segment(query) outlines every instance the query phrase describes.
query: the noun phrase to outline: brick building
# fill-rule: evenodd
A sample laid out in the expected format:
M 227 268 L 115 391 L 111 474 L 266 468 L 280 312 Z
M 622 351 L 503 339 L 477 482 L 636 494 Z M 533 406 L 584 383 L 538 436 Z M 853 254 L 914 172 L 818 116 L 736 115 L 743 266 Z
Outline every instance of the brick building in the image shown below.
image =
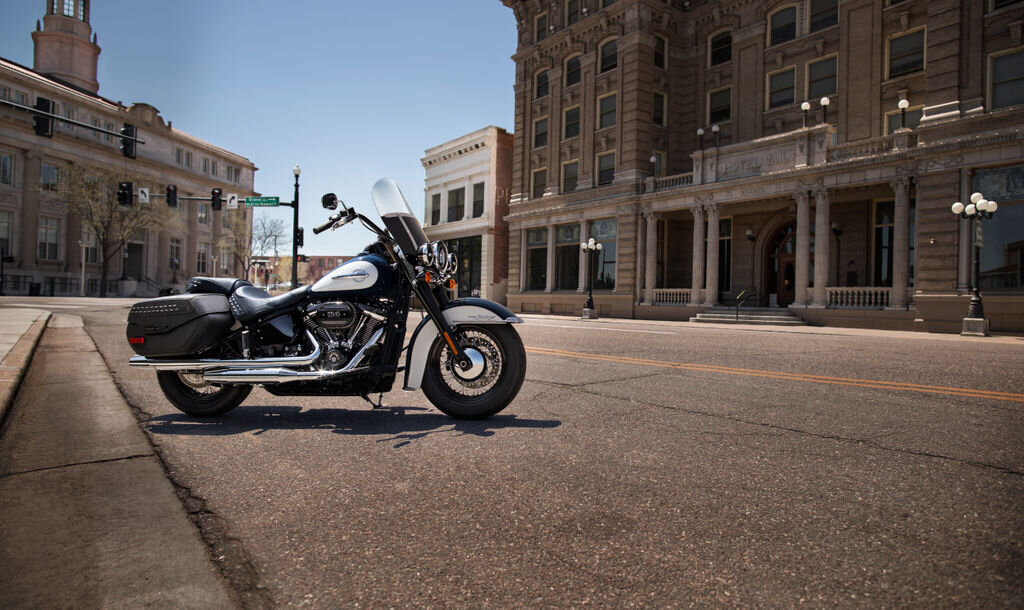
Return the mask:
M 992 330 L 1024 332 L 1024 49 L 1022 0 L 555 0 L 503 0 L 517 19 L 515 144 L 509 226 L 510 243 L 509 304 L 516 311 L 580 313 L 587 277 L 579 243 L 593 236 L 605 245 L 595 275 L 595 300 L 600 313 L 628 317 L 684 319 L 743 297 L 746 303 L 781 309 L 816 324 L 960 332 L 972 281 L 972 223 L 951 213 L 951 204 L 979 192 L 1000 204 L 993 218 L 985 219 L 978 278 Z

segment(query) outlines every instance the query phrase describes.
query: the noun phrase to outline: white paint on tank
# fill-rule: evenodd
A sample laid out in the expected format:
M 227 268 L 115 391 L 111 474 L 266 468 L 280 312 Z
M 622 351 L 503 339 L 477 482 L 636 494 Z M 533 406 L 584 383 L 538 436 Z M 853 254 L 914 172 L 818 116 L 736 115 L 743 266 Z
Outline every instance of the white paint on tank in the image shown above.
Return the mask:
M 377 268 L 370 262 L 362 260 L 354 260 L 345 263 L 327 274 L 313 285 L 311 289 L 314 292 L 334 292 L 363 290 L 371 287 L 377 282 L 379 275 Z

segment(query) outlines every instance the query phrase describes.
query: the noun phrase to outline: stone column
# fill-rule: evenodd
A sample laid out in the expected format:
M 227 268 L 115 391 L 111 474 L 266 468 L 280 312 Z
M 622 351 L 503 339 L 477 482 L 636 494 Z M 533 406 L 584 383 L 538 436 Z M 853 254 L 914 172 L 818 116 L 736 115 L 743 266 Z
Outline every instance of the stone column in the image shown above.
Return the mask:
M 646 221 L 646 236 L 645 287 L 644 296 L 647 303 L 653 305 L 655 302 L 655 297 L 657 266 L 657 232 L 658 216 L 653 212 L 647 212 L 643 214 Z
M 719 287 L 719 224 L 720 212 L 718 206 L 711 203 L 708 207 L 707 247 L 706 252 L 706 285 L 704 297 L 704 303 L 711 306 L 718 305 Z
M 816 205 L 815 218 L 815 261 L 813 299 L 812 304 L 816 307 L 823 307 L 827 306 L 826 286 L 828 282 L 829 270 L 831 268 L 830 243 L 831 230 L 830 223 L 830 203 L 827 189 L 820 189 L 814 192 Z
M 702 300 L 702 291 L 704 284 L 705 249 L 704 218 L 704 209 L 698 205 L 691 209 L 694 218 L 692 254 L 692 278 L 690 304 L 700 304 Z
M 793 194 L 797 204 L 795 277 L 794 296 L 794 305 L 803 307 L 807 305 L 807 291 L 809 275 L 809 261 L 810 257 L 809 238 L 809 197 L 807 192 L 802 191 Z
M 555 244 L 556 234 L 554 224 L 547 227 L 548 232 L 547 239 L 546 275 L 545 290 L 546 294 L 552 292 L 555 272 Z
M 910 210 L 909 177 L 900 177 L 889 183 L 894 191 L 893 275 L 893 280 L 890 307 L 897 308 L 906 308 L 906 294 L 909 277 L 909 248 Z

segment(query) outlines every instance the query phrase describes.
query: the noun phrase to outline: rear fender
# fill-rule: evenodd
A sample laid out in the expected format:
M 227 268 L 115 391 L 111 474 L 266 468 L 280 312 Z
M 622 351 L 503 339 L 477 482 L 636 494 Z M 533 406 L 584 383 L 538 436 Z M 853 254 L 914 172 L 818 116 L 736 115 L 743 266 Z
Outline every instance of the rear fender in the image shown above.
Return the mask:
M 449 325 L 457 327 L 463 325 L 504 324 L 514 324 L 524 322 L 510 310 L 499 304 L 488 300 L 476 298 L 466 298 L 451 301 L 443 308 L 442 313 Z M 410 341 L 406 365 L 404 390 L 413 391 L 420 388 L 425 370 L 428 356 L 431 346 L 439 334 L 437 327 L 428 316 L 419 323 Z

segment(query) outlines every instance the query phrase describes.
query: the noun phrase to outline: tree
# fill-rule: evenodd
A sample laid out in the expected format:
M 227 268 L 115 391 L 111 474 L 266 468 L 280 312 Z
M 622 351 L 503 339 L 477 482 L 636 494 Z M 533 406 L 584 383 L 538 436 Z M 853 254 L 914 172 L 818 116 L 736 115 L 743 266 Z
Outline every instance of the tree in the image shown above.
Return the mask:
M 243 278 L 248 278 L 255 259 L 254 246 L 254 229 L 251 216 L 245 208 L 234 211 L 223 210 L 221 214 L 227 214 L 227 231 L 222 235 L 219 245 L 223 248 L 227 249 L 234 261 L 238 263 L 243 269 Z
M 286 229 L 284 220 L 271 218 L 262 215 L 253 219 L 252 228 L 252 251 L 257 255 L 264 256 L 274 249 L 280 250 L 285 249 L 290 243 L 290 234 Z
M 118 183 L 122 181 L 131 181 L 134 189 L 143 184 L 144 179 L 137 175 L 131 176 L 98 167 L 78 164 L 69 164 L 62 169 L 59 191 L 67 204 L 68 212 L 80 217 L 84 228 L 88 229 L 95 237 L 101 257 L 101 273 L 100 296 L 105 298 L 109 274 L 110 261 L 126 246 L 128 241 L 137 235 L 146 231 L 160 229 L 172 221 L 166 206 L 152 203 L 141 204 L 132 196 L 132 206 L 120 206 L 117 200 Z

